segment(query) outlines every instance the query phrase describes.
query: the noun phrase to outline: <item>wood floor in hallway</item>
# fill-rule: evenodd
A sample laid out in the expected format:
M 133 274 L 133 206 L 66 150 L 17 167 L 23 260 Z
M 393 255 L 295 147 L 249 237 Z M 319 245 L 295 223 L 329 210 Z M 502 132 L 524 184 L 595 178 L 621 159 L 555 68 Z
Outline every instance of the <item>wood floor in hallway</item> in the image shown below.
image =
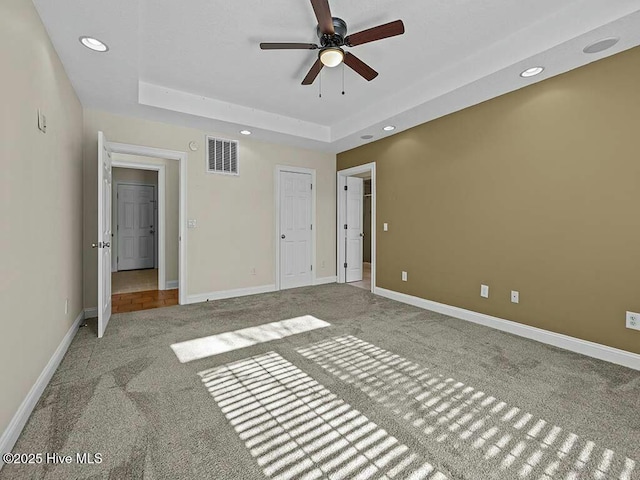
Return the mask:
M 112 293 L 115 294 L 152 291 L 158 289 L 158 269 L 144 269 L 142 270 L 134 270 L 114 272 L 112 274 Z
M 351 282 L 347 284 L 349 285 L 371 291 L 371 263 L 367 262 L 363 262 L 363 278 L 361 281 Z
M 131 293 L 122 293 L 112 295 L 112 313 L 119 313 L 139 311 L 144 310 L 168 306 L 178 305 L 178 288 L 171 290 L 153 290 Z

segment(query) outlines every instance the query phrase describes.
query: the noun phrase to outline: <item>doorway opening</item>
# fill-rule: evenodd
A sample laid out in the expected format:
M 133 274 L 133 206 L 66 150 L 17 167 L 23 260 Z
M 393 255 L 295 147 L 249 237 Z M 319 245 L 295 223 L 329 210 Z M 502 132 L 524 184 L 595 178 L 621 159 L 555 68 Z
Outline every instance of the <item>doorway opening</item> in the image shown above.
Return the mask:
M 337 242 L 338 260 L 337 264 L 338 278 L 338 283 L 344 283 L 371 291 L 375 291 L 375 240 L 376 236 L 375 219 L 375 163 L 371 163 L 338 172 L 337 187 L 338 222 L 337 227 Z
M 168 150 L 130 144 L 123 144 L 108 141 L 103 132 L 98 132 L 98 240 L 91 245 L 98 250 L 98 338 L 103 336 L 112 314 L 186 303 L 187 278 L 185 220 L 186 216 L 186 152 Z M 114 269 L 141 271 L 157 266 L 157 282 L 155 290 L 117 293 L 112 292 L 112 275 Z M 114 180 L 114 173 L 118 175 L 116 168 L 156 172 L 157 180 L 149 178 L 145 181 L 119 182 Z M 129 194 L 129 204 L 118 207 L 118 194 Z M 124 230 L 124 235 L 118 236 L 118 230 Z
M 179 296 L 178 265 L 179 170 L 176 162 L 164 159 L 113 153 L 112 158 L 112 272 L 111 277 L 112 313 L 121 313 L 177 305 Z
M 362 220 L 362 226 L 360 234 L 362 247 L 361 249 L 362 263 L 361 272 L 359 266 L 353 269 L 347 268 L 347 274 L 346 283 L 352 286 L 372 291 L 371 276 L 371 221 L 372 209 L 371 202 L 372 198 L 371 189 L 371 179 L 370 172 L 366 174 L 357 175 L 354 177 L 363 179 L 362 196 L 362 205 L 360 217 L 358 221 Z M 359 254 L 355 251 L 351 253 L 349 250 L 349 245 L 347 245 L 347 257 Z M 351 197 L 348 194 L 347 203 Z M 347 264 L 349 264 L 349 258 L 347 258 Z M 347 208 L 350 208 L 348 203 Z
M 154 170 L 145 170 L 132 168 L 112 167 L 112 196 L 113 200 L 112 219 L 113 230 L 112 253 L 112 295 L 145 291 L 159 290 L 158 273 L 159 260 L 158 255 L 158 172 Z

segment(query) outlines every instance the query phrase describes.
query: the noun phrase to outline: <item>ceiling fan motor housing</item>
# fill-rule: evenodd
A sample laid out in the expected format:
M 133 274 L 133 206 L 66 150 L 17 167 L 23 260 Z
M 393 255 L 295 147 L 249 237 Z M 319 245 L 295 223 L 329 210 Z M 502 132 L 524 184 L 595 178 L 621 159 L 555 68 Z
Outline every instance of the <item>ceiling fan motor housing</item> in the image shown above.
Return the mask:
M 333 24 L 335 33 L 332 35 L 327 34 L 323 34 L 320 30 L 320 26 L 317 27 L 317 34 L 319 38 L 322 47 L 339 47 L 344 45 L 344 40 L 347 35 L 347 25 L 345 21 L 340 18 L 336 17 L 332 17 Z

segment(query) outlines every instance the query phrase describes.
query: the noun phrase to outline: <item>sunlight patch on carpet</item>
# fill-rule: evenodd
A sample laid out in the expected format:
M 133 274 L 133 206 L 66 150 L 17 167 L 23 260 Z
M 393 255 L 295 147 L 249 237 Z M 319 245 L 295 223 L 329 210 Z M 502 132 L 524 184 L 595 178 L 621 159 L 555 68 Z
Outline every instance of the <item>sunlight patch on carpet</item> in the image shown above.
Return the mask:
M 172 344 L 171 347 L 181 363 L 185 363 L 204 358 L 274 340 L 278 340 L 293 335 L 330 326 L 329 323 L 309 315 L 242 329 Z
M 615 453 L 612 449 L 599 448 L 594 442 L 567 431 L 529 413 L 452 378 L 440 374 L 350 335 L 346 335 L 319 342 L 296 350 L 303 356 L 312 360 L 344 382 L 355 386 L 375 401 L 387 407 L 422 435 L 462 453 L 465 449 L 467 466 L 484 464 L 492 470 L 504 472 L 505 478 L 521 479 L 532 478 L 544 480 L 581 478 L 630 480 L 634 474 L 637 461 Z
M 277 353 L 269 353 L 223 366 L 199 372 L 202 381 L 228 420 L 266 475 L 278 480 L 329 478 L 333 480 L 370 479 L 416 479 L 443 480 L 447 477 L 401 442 Z

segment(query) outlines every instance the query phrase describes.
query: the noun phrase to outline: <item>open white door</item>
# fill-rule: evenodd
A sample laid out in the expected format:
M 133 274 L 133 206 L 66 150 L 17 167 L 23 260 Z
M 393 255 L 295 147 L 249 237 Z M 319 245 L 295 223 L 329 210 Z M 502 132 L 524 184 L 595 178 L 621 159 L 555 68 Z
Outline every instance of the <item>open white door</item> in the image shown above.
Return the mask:
M 280 175 L 280 289 L 286 289 L 312 285 L 312 198 L 311 194 L 312 182 L 311 174 L 282 171 Z
M 363 277 L 363 197 L 364 193 L 363 186 L 364 182 L 362 178 L 354 177 L 347 177 L 346 214 L 346 256 L 345 260 L 346 266 L 346 282 L 362 281 Z
M 93 245 L 98 251 L 98 338 L 102 337 L 111 316 L 111 242 L 112 228 L 111 224 L 112 194 L 112 181 L 111 152 L 103 132 L 98 132 L 98 243 Z

